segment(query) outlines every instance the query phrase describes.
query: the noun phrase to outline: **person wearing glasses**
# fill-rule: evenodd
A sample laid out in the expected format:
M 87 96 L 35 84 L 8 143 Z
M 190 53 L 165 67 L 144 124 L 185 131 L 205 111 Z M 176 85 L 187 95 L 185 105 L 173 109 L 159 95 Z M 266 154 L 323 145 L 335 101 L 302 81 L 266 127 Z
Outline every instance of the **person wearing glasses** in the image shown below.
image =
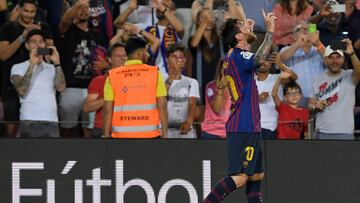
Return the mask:
M 281 82 L 290 78 L 293 72 L 289 70 L 284 70 L 280 75 L 276 81 L 272 91 L 272 95 L 276 108 L 278 112 L 278 116 L 277 139 L 299 139 L 303 136 L 304 138 L 308 138 L 308 126 L 309 112 L 307 108 L 303 108 L 299 105 L 302 95 L 302 91 L 300 86 L 293 80 L 291 80 L 285 84 L 284 84 L 283 88 L 284 102 L 279 98 L 278 93 L 279 87 Z

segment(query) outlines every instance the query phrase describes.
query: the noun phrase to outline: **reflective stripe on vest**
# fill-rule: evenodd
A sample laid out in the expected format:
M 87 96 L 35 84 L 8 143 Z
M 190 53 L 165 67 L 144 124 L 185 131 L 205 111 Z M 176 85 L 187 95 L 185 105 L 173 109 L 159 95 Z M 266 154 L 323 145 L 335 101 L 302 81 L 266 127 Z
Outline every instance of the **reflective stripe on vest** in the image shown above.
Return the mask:
M 159 130 L 160 128 L 160 126 L 158 125 L 150 125 L 148 126 L 130 126 L 126 127 L 124 126 L 120 127 L 114 126 L 112 128 L 113 132 L 117 132 L 121 133 L 126 132 L 141 132 L 150 131 Z
M 157 109 L 157 105 L 153 104 L 148 104 L 144 105 L 128 105 L 114 106 L 114 107 L 113 111 L 116 112 L 129 111 L 146 110 L 150 110 Z

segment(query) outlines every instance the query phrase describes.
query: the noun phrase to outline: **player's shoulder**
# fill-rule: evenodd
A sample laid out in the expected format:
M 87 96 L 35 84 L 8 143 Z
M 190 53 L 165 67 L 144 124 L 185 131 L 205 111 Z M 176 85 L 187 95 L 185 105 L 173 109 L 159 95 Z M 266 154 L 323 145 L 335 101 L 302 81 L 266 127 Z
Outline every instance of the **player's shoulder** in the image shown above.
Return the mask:
M 230 54 L 230 58 L 235 57 L 233 58 L 237 58 L 239 57 L 246 60 L 250 60 L 251 58 L 254 54 L 255 53 L 249 52 L 251 51 L 243 50 L 238 48 L 234 48 Z

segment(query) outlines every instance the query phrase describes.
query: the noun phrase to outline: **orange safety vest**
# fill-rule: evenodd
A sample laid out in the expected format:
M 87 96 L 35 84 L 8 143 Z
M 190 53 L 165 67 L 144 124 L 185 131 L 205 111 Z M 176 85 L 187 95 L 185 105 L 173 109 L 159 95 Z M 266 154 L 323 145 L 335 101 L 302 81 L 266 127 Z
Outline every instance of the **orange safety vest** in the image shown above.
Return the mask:
M 113 69 L 109 71 L 109 80 L 114 92 L 114 105 L 112 119 L 112 138 L 152 138 L 160 136 L 160 129 L 159 125 L 160 121 L 159 112 L 157 106 L 156 90 L 158 77 L 158 71 L 157 67 L 144 64 L 138 64 L 134 65 L 128 65 Z

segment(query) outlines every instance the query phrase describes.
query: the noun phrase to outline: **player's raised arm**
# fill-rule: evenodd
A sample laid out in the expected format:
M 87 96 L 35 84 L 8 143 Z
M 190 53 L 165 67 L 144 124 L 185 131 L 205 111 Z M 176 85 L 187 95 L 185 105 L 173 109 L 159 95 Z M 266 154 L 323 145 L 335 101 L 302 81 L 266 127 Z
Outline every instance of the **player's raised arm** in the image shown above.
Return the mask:
M 266 14 L 264 10 L 262 10 L 263 15 L 265 24 L 266 26 L 266 31 L 267 31 L 263 42 L 259 48 L 255 55 L 255 64 L 258 65 L 260 64 L 260 61 L 265 61 L 267 57 L 269 54 L 272 44 L 272 40 L 273 34 L 275 27 L 275 22 L 276 18 L 271 12 Z

